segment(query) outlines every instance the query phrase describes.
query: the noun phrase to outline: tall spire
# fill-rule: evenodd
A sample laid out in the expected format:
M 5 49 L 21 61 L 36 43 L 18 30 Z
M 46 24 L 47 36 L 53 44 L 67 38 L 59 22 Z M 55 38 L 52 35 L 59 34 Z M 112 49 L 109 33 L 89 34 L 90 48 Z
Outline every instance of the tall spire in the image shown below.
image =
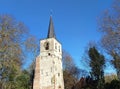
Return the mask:
M 55 38 L 54 25 L 53 26 L 52 16 L 50 16 L 50 19 L 48 31 L 47 38 Z

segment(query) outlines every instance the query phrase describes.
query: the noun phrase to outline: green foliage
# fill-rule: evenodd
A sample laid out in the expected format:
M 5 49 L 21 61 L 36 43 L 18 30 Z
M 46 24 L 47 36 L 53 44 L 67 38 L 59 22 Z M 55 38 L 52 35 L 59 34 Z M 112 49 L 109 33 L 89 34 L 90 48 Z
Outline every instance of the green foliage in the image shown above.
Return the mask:
M 23 71 L 22 71 L 21 75 L 19 75 L 16 79 L 17 86 L 16 89 L 30 89 L 29 83 L 30 79 L 29 73 L 25 70 Z
M 95 79 L 97 83 L 97 87 L 101 89 L 102 89 L 102 87 L 104 84 L 104 73 L 105 61 L 104 56 L 99 53 L 95 47 L 93 47 L 89 49 L 89 54 L 88 52 L 90 59 L 90 63 L 91 71 L 91 75 L 94 81 Z
M 120 81 L 116 80 L 112 80 L 111 83 L 106 83 L 105 85 L 105 89 L 120 89 Z
M 27 71 L 29 72 L 30 80 L 29 81 L 30 89 L 33 89 L 33 85 L 34 75 L 35 65 L 35 61 L 33 61 L 29 67 Z

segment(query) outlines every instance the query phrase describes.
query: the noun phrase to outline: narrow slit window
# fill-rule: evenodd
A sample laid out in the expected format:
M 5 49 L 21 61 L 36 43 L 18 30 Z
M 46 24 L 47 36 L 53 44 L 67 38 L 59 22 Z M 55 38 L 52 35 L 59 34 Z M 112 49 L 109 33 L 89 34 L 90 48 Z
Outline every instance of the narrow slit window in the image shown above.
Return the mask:
M 60 45 L 59 48 L 59 53 L 61 50 L 60 49 Z
M 57 43 L 55 43 L 55 49 L 57 49 Z

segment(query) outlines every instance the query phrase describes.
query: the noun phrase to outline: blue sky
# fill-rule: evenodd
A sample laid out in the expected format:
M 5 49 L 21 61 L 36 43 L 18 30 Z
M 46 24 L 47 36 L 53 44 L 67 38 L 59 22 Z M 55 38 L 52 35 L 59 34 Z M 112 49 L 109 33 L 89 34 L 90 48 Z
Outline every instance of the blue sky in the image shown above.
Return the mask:
M 79 66 L 82 65 L 80 60 L 84 53 L 85 48 L 89 42 L 90 41 L 97 41 L 100 39 L 101 35 L 97 30 L 97 19 L 101 14 L 104 10 L 110 8 L 111 4 L 112 4 L 113 0 L 0 0 L 0 14 L 10 14 L 14 16 L 17 20 L 24 22 L 26 26 L 30 29 L 30 33 L 31 33 L 37 37 L 39 39 L 41 39 L 46 38 L 48 29 L 50 14 L 50 13 L 52 9 L 52 14 L 54 25 L 55 30 L 57 38 L 62 44 L 63 48 L 64 49 L 70 53 L 74 59 L 76 64 Z

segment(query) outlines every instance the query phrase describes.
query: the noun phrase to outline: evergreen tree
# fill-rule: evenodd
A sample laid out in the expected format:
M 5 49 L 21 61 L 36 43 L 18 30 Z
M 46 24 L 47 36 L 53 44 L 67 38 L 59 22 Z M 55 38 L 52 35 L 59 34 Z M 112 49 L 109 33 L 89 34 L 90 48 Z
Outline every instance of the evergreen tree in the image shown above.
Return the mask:
M 97 83 L 97 84 L 96 88 L 101 89 L 103 89 L 104 81 L 104 73 L 105 59 L 103 55 L 101 55 L 95 47 L 93 47 L 89 49 L 89 53 L 87 54 L 89 54 L 90 62 L 91 72 L 91 76 Z

